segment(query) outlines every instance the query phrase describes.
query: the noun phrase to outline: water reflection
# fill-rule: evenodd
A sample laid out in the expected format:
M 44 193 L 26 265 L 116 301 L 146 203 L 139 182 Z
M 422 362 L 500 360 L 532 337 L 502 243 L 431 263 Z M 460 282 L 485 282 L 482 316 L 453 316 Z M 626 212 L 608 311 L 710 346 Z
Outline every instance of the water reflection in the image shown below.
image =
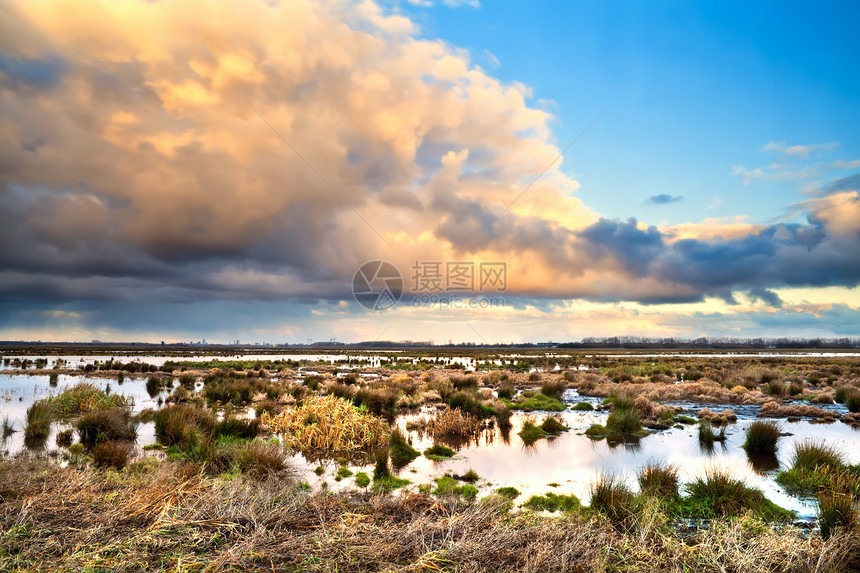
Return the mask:
M 757 474 L 762 475 L 766 474 L 780 468 L 780 463 L 775 453 L 748 453 L 748 460 L 752 468 Z

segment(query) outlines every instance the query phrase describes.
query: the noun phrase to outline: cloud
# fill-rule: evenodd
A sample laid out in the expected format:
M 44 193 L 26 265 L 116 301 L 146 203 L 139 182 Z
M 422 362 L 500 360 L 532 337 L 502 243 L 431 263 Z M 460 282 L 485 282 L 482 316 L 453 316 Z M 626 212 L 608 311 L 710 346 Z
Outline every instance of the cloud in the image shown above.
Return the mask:
M 86 11 L 63 11 L 64 2 L 9 2 L 10 17 L 0 20 L 0 300 L 16 308 L 83 312 L 81 324 L 129 326 L 120 309 L 135 304 L 134 320 L 149 314 L 181 321 L 180 307 L 202 327 L 214 325 L 200 308 L 223 312 L 231 302 L 260 316 L 289 302 L 285 316 L 308 317 L 310 304 L 333 306 L 352 299 L 351 280 L 356 267 L 369 260 L 390 259 L 405 275 L 416 261 L 504 261 L 508 266 L 508 296 L 519 301 L 579 298 L 600 301 L 691 302 L 741 291 L 763 293 L 779 286 L 856 285 L 860 277 L 860 254 L 854 216 L 857 200 L 849 177 L 840 192 L 796 207 L 808 216 L 804 224 L 766 225 L 714 221 L 660 228 L 633 219 L 624 221 L 601 217 L 574 195 L 580 185 L 563 171 L 561 160 L 532 183 L 560 155 L 551 134 L 552 115 L 532 103 L 528 86 L 503 83 L 472 63 L 466 51 L 417 36 L 415 23 L 372 2 L 209 3 L 202 0 L 151 2 L 129 0 L 95 3 Z M 681 199 L 667 194 L 650 198 L 655 205 Z M 745 180 L 764 174 L 738 167 Z
M 830 164 L 830 168 L 836 170 L 843 170 L 852 169 L 860 167 L 860 159 L 850 160 L 851 161 L 838 160 L 834 161 Z
M 748 170 L 743 166 L 737 165 L 732 167 L 731 174 L 741 176 L 743 181 L 743 185 L 748 185 L 752 180 L 764 177 L 765 175 L 764 171 L 759 168 L 756 168 L 752 170 Z
M 770 142 L 763 146 L 761 150 L 765 152 L 777 152 L 783 154 L 784 157 L 792 159 L 807 159 L 812 155 L 822 152 L 830 151 L 841 145 L 839 142 L 833 142 L 817 144 L 788 146 L 783 142 Z
M 750 290 L 747 294 L 749 298 L 755 301 L 759 301 L 771 307 L 781 307 L 784 303 L 776 292 L 761 287 Z
M 456 8 L 464 6 L 468 6 L 474 8 L 479 8 L 480 4 L 479 0 L 442 0 L 441 3 L 447 7 Z M 424 7 L 431 7 L 435 4 L 433 0 L 407 0 L 408 3 L 414 5 Z
M 682 201 L 682 196 L 674 196 L 667 194 L 660 194 L 649 197 L 646 202 L 647 203 L 653 205 L 664 205 L 676 202 Z
M 825 185 L 822 190 L 825 193 L 831 193 L 854 190 L 860 190 L 860 173 L 852 175 L 834 180 Z

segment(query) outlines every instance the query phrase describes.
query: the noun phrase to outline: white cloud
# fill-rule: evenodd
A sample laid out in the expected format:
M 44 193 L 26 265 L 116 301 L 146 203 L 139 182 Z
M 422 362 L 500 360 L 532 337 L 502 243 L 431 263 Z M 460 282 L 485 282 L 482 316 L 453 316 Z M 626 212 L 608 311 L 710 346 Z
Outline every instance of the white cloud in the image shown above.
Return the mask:
M 791 159 L 799 159 L 806 160 L 812 155 L 824 152 L 830 151 L 839 146 L 840 142 L 833 142 L 817 144 L 788 146 L 783 142 L 769 142 L 760 149 L 765 152 L 775 152 L 782 153 L 784 157 Z

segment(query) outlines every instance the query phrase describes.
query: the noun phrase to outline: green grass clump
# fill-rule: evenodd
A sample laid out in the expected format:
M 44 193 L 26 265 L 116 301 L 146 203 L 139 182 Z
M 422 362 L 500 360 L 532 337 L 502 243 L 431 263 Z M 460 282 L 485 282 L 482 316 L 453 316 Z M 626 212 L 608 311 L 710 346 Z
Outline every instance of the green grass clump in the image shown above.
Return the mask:
M 460 481 L 464 481 L 470 483 L 475 483 L 480 480 L 479 474 L 470 468 L 464 475 L 460 476 L 455 475 L 454 477 Z
M 466 484 L 461 487 L 459 495 L 463 500 L 471 502 L 475 500 L 479 492 L 478 488 L 475 486 L 470 484 Z
M 461 485 L 454 477 L 446 475 L 435 479 L 436 484 L 436 488 L 432 490 L 432 494 L 438 497 L 453 495 L 458 496 L 467 501 L 473 501 L 477 496 L 479 489 L 473 485 L 469 484 Z
M 401 430 L 397 429 L 391 433 L 389 440 L 389 447 L 391 462 L 397 468 L 405 466 L 421 455 L 420 452 L 410 445 Z
M 366 488 L 371 482 L 370 478 L 367 473 L 363 472 L 359 472 L 355 474 L 355 482 L 357 486 L 362 488 Z
M 505 487 L 499 488 L 496 492 L 497 494 L 507 499 L 512 500 L 517 498 L 522 493 L 514 487 L 507 486 L 509 487 Z
M 847 471 L 834 473 L 827 484 L 819 490 L 817 497 L 819 527 L 822 538 L 827 541 L 838 529 L 849 530 L 857 530 L 860 526 L 860 512 L 854 500 L 858 497 L 856 476 L 852 477 Z
M 806 440 L 796 446 L 791 459 L 791 467 L 794 469 L 802 469 L 811 470 L 818 467 L 827 466 L 835 468 L 845 465 L 845 459 L 843 454 L 836 447 L 829 445 L 822 441 Z
M 760 490 L 747 486 L 743 481 L 732 477 L 727 471 L 720 469 L 709 469 L 705 475 L 684 486 L 688 496 L 682 500 L 683 512 L 686 515 L 709 518 L 720 517 L 736 517 L 751 511 L 767 521 L 784 521 L 793 517 L 794 513 L 778 506 L 767 499 Z
M 340 467 L 337 472 L 335 478 L 336 481 L 340 481 L 345 478 L 352 476 L 354 472 L 347 467 Z
M 256 440 L 238 446 L 231 452 L 234 464 L 242 473 L 261 478 L 284 471 L 288 469 L 287 456 L 283 448 L 276 444 Z
M 254 419 L 250 420 L 246 418 L 226 417 L 225 419 L 217 423 L 214 428 L 214 434 L 216 437 L 223 436 L 231 436 L 237 438 L 249 440 L 256 438 L 260 432 L 260 423 L 259 419 Z
M 717 442 L 723 442 L 727 438 L 725 433 L 726 429 L 725 426 L 721 427 L 719 432 L 715 432 L 711 423 L 706 420 L 701 420 L 699 423 L 698 433 L 699 441 L 705 444 L 711 445 Z
M 63 447 L 67 448 L 71 445 L 73 441 L 74 433 L 72 429 L 67 429 L 57 433 L 56 438 L 56 443 L 58 447 Z
M 696 419 L 690 416 L 684 415 L 678 415 L 674 417 L 674 421 L 686 425 L 693 425 L 697 423 Z
M 377 493 L 387 493 L 404 486 L 410 483 L 410 480 L 391 475 L 377 478 L 375 476 L 371 490 Z
M 616 406 L 607 418 L 606 427 L 609 432 L 615 435 L 628 435 L 642 433 L 641 421 L 638 413 L 632 408 L 628 409 L 626 408 L 620 409 Z
M 542 496 L 533 495 L 521 506 L 534 511 L 546 511 L 551 512 L 562 511 L 564 512 L 575 511 L 580 508 L 580 500 L 574 495 L 557 494 L 552 492 L 548 492 Z
M 257 382 L 252 379 L 228 377 L 230 378 L 217 378 L 213 380 L 206 380 L 203 392 L 204 397 L 209 404 L 232 404 L 236 406 L 241 406 L 248 405 L 259 388 Z
M 540 429 L 549 434 L 558 434 L 569 430 L 569 428 L 554 418 L 548 416 L 540 426 Z
M 563 380 L 548 380 L 541 385 L 541 394 L 554 399 L 560 400 L 564 392 L 567 388 L 567 382 Z
M 452 449 L 440 444 L 435 444 L 431 447 L 424 450 L 425 457 L 435 461 L 440 461 L 448 459 L 455 455 L 455 451 Z
M 58 395 L 47 398 L 43 401 L 50 406 L 58 417 L 63 418 L 74 417 L 97 409 L 104 408 L 124 407 L 129 408 L 133 405 L 133 400 L 121 394 L 108 394 L 103 390 L 90 383 L 83 382 L 65 390 Z
M 324 474 L 325 473 L 325 469 L 323 466 L 319 465 L 313 470 L 316 475 L 320 476 Z
M 42 440 L 48 437 L 53 417 L 53 411 L 50 405 L 45 401 L 40 400 L 33 403 L 27 410 L 26 415 L 25 440 Z
M 860 412 L 860 390 L 855 389 L 851 389 L 847 394 L 844 402 L 846 406 L 850 412 L 855 413 Z
M 742 447 L 749 453 L 754 454 L 771 454 L 777 452 L 777 444 L 781 430 L 777 423 L 772 421 L 755 421 L 746 429 L 746 439 Z
M 510 381 L 505 380 L 501 383 L 498 389 L 497 394 L 500 399 L 504 399 L 511 400 L 514 395 L 516 390 L 514 384 Z
M 632 506 L 634 495 L 618 476 L 607 474 L 603 474 L 592 485 L 590 489 L 590 509 L 594 512 L 605 515 L 613 525 L 620 526 L 631 516 L 633 511 Z
M 594 424 L 585 430 L 585 435 L 594 438 L 601 438 L 610 434 L 606 427 L 600 424 Z
M 190 445 L 199 443 L 201 435 L 210 435 L 214 432 L 217 422 L 211 411 L 196 407 L 190 404 L 177 404 L 160 409 L 155 416 L 155 428 L 156 436 L 162 444 L 169 446 L 176 446 L 183 450 Z
M 548 433 L 540 427 L 535 425 L 532 421 L 526 421 L 518 434 L 526 445 L 530 445 L 541 439 L 547 437 Z
M 675 466 L 653 462 L 641 468 L 637 477 L 640 489 L 644 495 L 661 499 L 673 500 L 678 498 L 679 492 L 678 468 Z
M 514 409 L 522 410 L 527 412 L 536 411 L 561 411 L 565 410 L 564 404 L 560 401 L 540 393 L 527 396 L 524 393 L 522 399 L 512 404 Z
M 594 407 L 590 402 L 580 401 L 571 408 L 576 411 L 593 411 Z
M 8 416 L 4 416 L 2 423 L 2 439 L 5 440 L 7 439 L 16 432 L 14 427 L 14 423 L 10 422 Z
M 136 429 L 129 409 L 120 407 L 104 408 L 93 410 L 80 416 L 75 423 L 81 442 L 87 445 L 92 445 L 104 441 L 132 440 L 137 437 Z
M 844 455 L 839 449 L 822 441 L 806 440 L 796 446 L 791 458 L 791 465 L 789 469 L 780 472 L 775 480 L 790 493 L 797 495 L 814 495 L 818 492 L 832 479 L 834 475 L 846 469 Z

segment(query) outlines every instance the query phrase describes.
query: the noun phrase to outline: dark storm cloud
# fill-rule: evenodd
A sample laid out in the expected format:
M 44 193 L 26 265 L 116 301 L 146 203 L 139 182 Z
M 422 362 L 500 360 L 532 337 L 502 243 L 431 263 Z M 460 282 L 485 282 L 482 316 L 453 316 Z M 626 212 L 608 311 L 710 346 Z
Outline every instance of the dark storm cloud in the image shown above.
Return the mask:
M 645 230 L 638 229 L 636 219 L 631 219 L 626 222 L 615 220 L 602 219 L 596 223 L 577 233 L 585 250 L 590 256 L 592 260 L 598 261 L 608 255 L 621 262 L 628 271 L 635 275 L 643 275 L 647 273 L 649 265 L 666 249 L 662 234 L 654 227 L 649 227 Z
M 773 291 L 763 288 L 754 288 L 747 293 L 748 297 L 754 300 L 760 301 L 770 306 L 778 308 L 782 306 L 783 302 L 779 296 Z
M 59 56 L 43 60 L 22 60 L 0 53 L 0 87 L 9 87 L 13 89 L 34 88 L 38 90 L 46 90 L 58 84 L 65 69 L 64 61 Z
M 667 194 L 659 194 L 649 197 L 646 201 L 646 203 L 655 206 L 668 204 L 682 201 L 682 196 L 674 196 Z
M 823 191 L 826 193 L 833 193 L 841 191 L 855 191 L 860 190 L 860 173 L 851 175 L 833 181 L 824 186 Z
M 19 2 L 15 18 L 1 19 L 0 102 L 0 301 L 27 309 L 11 312 L 22 320 L 56 304 L 79 310 L 94 323 L 123 326 L 179 322 L 180 307 L 204 329 L 237 316 L 224 310 L 231 301 L 260 318 L 283 301 L 352 301 L 351 278 L 359 264 L 378 258 L 393 259 L 405 274 L 413 260 L 431 257 L 481 258 L 520 264 L 509 284 L 513 307 L 526 308 L 528 301 L 578 297 L 602 301 L 633 300 L 649 304 L 696 301 L 711 295 L 730 300 L 735 289 L 773 306 L 773 289 L 782 286 L 855 286 L 860 278 L 860 247 L 853 210 L 858 202 L 845 194 L 812 200 L 800 208 L 809 215 L 806 225 L 773 225 L 730 240 L 675 239 L 671 230 L 597 217 L 569 194 L 576 184 L 554 168 L 525 195 L 520 192 L 559 152 L 551 143 L 550 115 L 529 107 L 525 88 L 504 84 L 471 66 L 465 56 L 441 43 L 414 38 L 403 17 L 382 18 L 371 3 L 337 8 L 314 2 L 216 4 L 189 2 L 139 4 L 142 26 L 108 2 L 97 15 L 78 10 L 70 21 L 43 18 L 60 4 Z M 825 187 L 834 193 L 859 187 L 856 174 Z M 343 11 L 369 20 L 357 30 L 345 25 Z M 648 199 L 654 206 L 676 202 L 682 198 L 661 193 Z M 223 27 L 225 21 L 241 21 L 243 26 Z M 253 112 L 259 110 L 277 134 Z

